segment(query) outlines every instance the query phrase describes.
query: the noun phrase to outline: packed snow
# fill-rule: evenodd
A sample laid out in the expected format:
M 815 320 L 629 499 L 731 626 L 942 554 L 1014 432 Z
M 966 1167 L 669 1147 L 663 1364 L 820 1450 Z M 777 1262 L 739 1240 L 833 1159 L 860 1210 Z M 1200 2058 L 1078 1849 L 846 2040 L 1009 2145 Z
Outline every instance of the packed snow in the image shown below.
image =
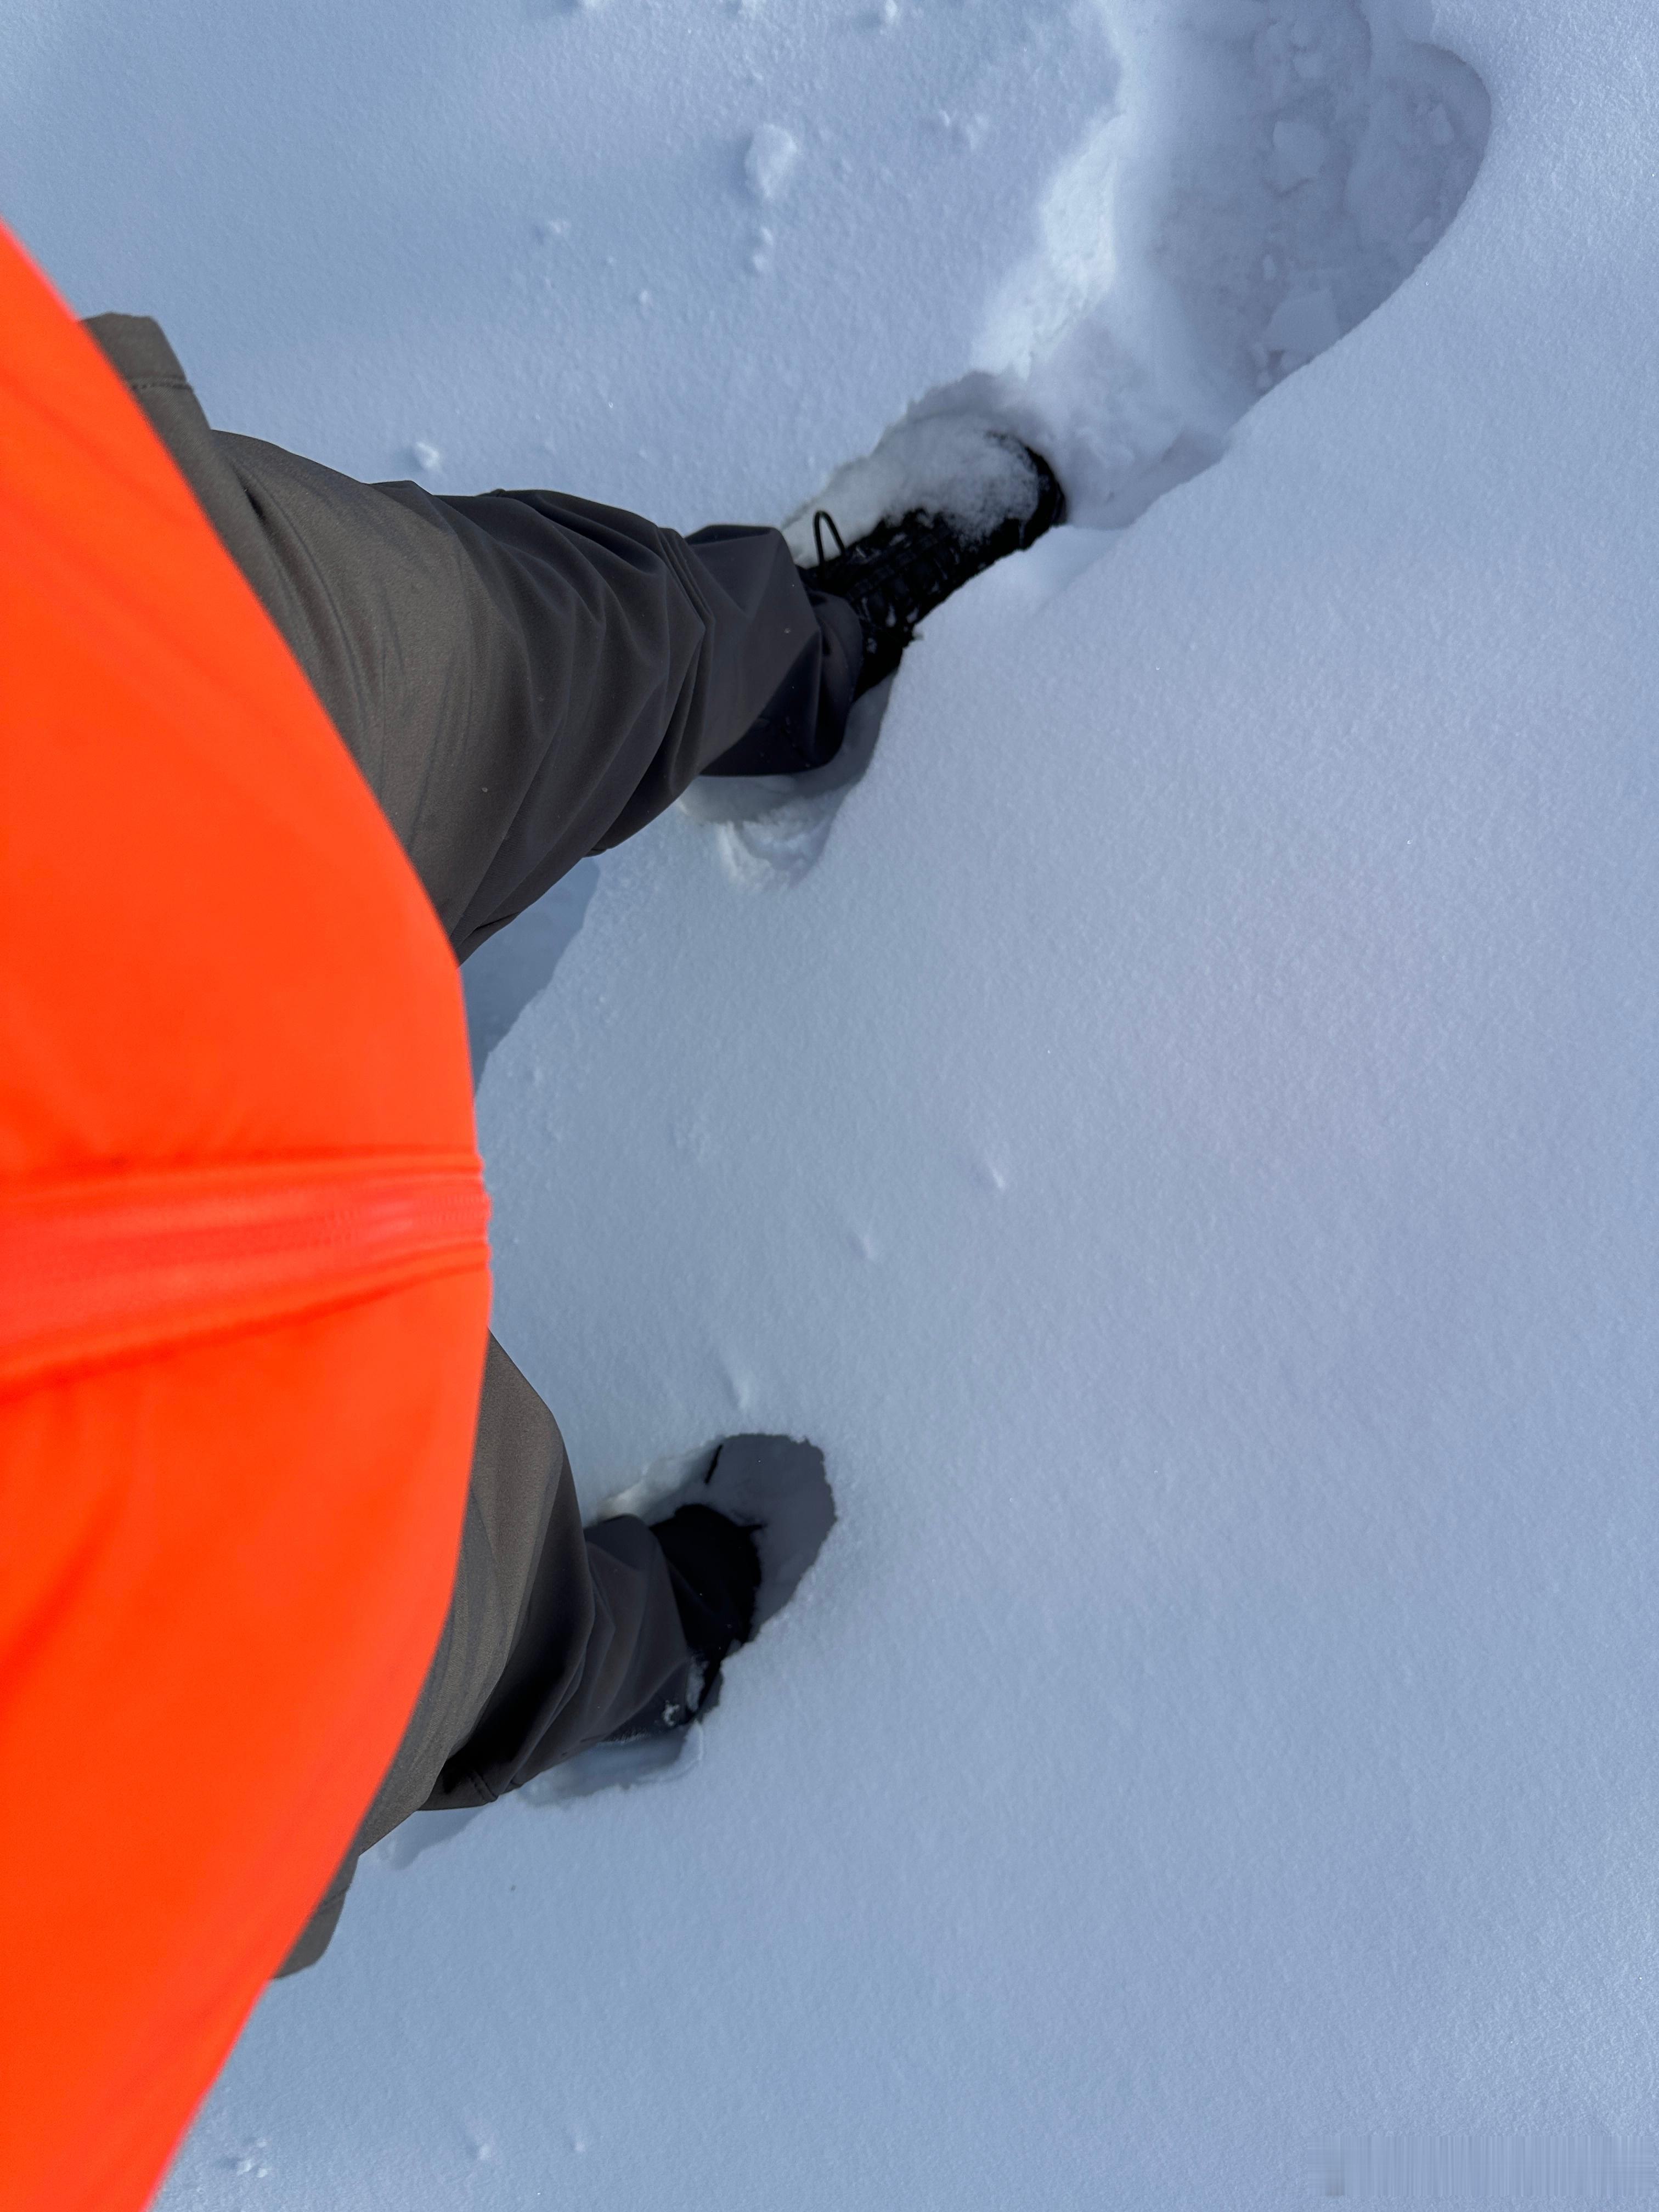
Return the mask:
M 549 481 L 672 521 L 869 517 L 951 488 L 961 453 L 1011 428 L 1053 456 L 1074 520 L 943 609 L 822 781 L 702 789 L 485 948 L 470 981 L 481 1128 L 496 1205 L 497 1330 L 558 1413 L 590 1504 L 732 1431 L 809 1436 L 825 1449 L 841 1519 L 806 1585 L 746 1654 L 684 1758 L 623 1787 L 534 1789 L 472 1818 L 417 1819 L 367 1862 L 325 1962 L 267 1995 L 177 2161 L 167 2209 L 440 2208 L 1267 2208 L 1335 2195 L 1634 2194 L 1651 2184 L 1659 1727 L 1653 1440 L 1659 1424 L 1653 576 L 1659 566 L 1651 122 L 1659 17 L 1625 0 L 669 0 L 202 10 L 181 0 L 29 0 L 0 18 L 0 206 L 78 307 L 157 313 L 216 419 L 373 477 L 418 471 L 436 489 Z

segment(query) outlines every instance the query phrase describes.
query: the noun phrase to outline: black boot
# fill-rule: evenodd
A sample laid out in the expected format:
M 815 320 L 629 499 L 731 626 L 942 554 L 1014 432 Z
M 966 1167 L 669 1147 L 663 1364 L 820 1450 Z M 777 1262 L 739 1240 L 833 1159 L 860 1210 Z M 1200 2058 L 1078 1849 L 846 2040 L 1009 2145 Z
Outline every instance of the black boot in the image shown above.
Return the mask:
M 761 1577 L 759 1556 L 752 1531 L 706 1504 L 685 1504 L 651 1528 L 665 1555 L 685 1638 L 702 1671 L 698 1707 L 706 1703 L 721 1665 L 731 1650 L 747 1642 L 753 1632 L 755 1604 Z
M 854 696 L 860 695 L 892 673 L 925 617 L 974 576 L 1014 551 L 1026 548 L 1066 517 L 1065 493 L 1043 457 L 1009 436 L 999 441 L 1024 458 L 1028 505 L 988 522 L 976 534 L 949 515 L 918 508 L 893 521 L 884 521 L 848 548 L 828 511 L 819 510 L 813 517 L 817 565 L 803 572 L 814 590 L 845 599 L 858 617 L 865 649 Z
M 670 1501 L 673 1510 L 650 1524 L 666 1559 L 684 1634 L 701 1671 L 687 1717 L 708 1708 L 716 1692 L 721 1665 L 731 1650 L 746 1643 L 788 1601 L 815 1559 L 836 1516 L 822 1454 L 817 1448 L 787 1437 L 749 1436 L 730 1439 L 717 1450 L 712 1465 Z

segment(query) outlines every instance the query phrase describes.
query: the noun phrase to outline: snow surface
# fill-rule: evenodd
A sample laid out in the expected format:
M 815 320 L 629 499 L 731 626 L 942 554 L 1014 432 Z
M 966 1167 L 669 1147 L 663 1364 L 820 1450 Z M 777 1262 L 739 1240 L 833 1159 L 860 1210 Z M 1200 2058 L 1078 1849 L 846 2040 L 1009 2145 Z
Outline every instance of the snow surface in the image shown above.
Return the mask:
M 0 16 L 0 204 L 79 306 L 158 313 L 217 418 L 373 476 L 421 466 L 441 489 L 550 479 L 678 522 L 795 514 L 845 461 L 836 511 L 902 498 L 944 440 L 1002 422 L 1043 437 L 1079 522 L 961 594 L 906 659 L 862 781 L 690 802 L 605 864 L 550 988 L 536 993 L 592 881 L 519 927 L 474 990 L 503 1338 L 558 1411 L 590 1502 L 735 1427 L 810 1435 L 826 1449 L 842 1520 L 798 1600 L 738 1661 L 695 1753 L 641 1788 L 507 1801 L 472 1821 L 409 1829 L 366 1864 L 328 1959 L 264 2000 L 178 2161 L 167 2207 L 428 2208 L 1266 2207 L 1382 2186 L 1369 2136 L 1595 2145 L 1650 2128 L 1656 2077 L 1656 1415 L 1654 577 L 1659 544 L 1653 127 L 1659 16 L 1629 0 L 903 0 L 863 10 L 799 0 L 202 9 L 184 0 L 33 0 Z

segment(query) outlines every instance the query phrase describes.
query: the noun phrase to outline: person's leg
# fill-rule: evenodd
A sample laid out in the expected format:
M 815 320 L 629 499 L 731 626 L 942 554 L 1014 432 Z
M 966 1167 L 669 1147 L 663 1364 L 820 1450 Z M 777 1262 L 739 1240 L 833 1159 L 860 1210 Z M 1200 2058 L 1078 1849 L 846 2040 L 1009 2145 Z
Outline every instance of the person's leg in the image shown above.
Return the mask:
M 147 319 L 108 315 L 88 325 L 131 386 L 308 677 L 419 872 L 459 958 L 531 902 L 580 858 L 624 839 L 667 806 L 694 777 L 760 729 L 767 768 L 816 765 L 833 754 L 851 702 L 863 648 L 857 619 L 842 603 L 808 591 L 777 531 L 719 526 L 687 538 L 633 514 L 542 489 L 440 498 L 411 483 L 365 484 L 258 441 L 211 430 L 160 329 Z
M 546 1406 L 492 1337 L 455 1586 L 439 1649 L 392 1765 L 327 1894 L 281 1971 L 291 1974 L 319 1959 L 333 1933 L 360 1856 L 416 1810 L 480 1807 L 591 1744 L 679 1711 L 694 1668 L 667 1564 L 655 1537 L 639 1519 L 621 1516 L 585 1532 L 563 1441 Z
M 415 484 L 361 485 L 255 441 L 227 436 L 217 441 L 260 521 L 286 588 L 289 635 L 326 708 L 373 786 L 463 958 L 588 854 L 610 848 L 647 824 L 706 768 L 762 726 L 773 757 L 809 766 L 834 753 L 852 696 L 860 649 L 856 619 L 836 602 L 813 603 L 779 532 L 720 527 L 687 539 L 629 514 L 544 490 L 436 499 Z
M 91 325 L 306 672 L 420 873 L 459 957 L 509 920 L 578 859 L 642 827 L 703 768 L 763 722 L 773 744 L 831 750 L 857 675 L 860 632 L 845 610 L 814 608 L 778 532 L 718 529 L 688 542 L 639 518 L 542 492 L 437 501 L 414 485 L 366 486 L 259 442 L 212 432 L 159 329 L 140 318 L 102 317 Z M 557 1425 L 532 1389 L 491 1340 L 455 1589 L 442 1638 L 404 1740 L 336 1881 L 289 1960 L 288 1972 L 313 1962 L 326 1947 L 359 1854 L 422 1804 L 478 1804 L 681 1695 L 692 1663 L 670 1569 L 657 1539 L 639 1522 L 617 1520 L 585 1534 Z

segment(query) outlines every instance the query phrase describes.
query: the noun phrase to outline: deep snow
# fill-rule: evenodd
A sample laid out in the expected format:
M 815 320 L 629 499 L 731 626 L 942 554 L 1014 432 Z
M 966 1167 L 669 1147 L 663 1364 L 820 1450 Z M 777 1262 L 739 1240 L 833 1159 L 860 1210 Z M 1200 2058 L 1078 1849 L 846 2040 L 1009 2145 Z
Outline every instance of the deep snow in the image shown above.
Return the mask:
M 975 411 L 1042 433 L 1065 468 L 1080 523 L 962 594 L 907 659 L 864 779 L 805 800 L 693 801 L 611 859 L 551 985 L 501 1035 L 557 949 L 557 916 L 531 917 L 477 988 L 481 1126 L 497 1203 L 498 1328 L 558 1412 L 590 1500 L 733 1427 L 810 1434 L 825 1448 L 842 1518 L 799 1600 L 740 1661 L 692 1756 L 646 1788 L 526 1802 L 398 1838 L 366 1866 L 328 1960 L 264 2001 L 177 2165 L 167 2205 L 321 2207 L 1267 2207 L 1399 2179 L 1364 2138 L 1468 2131 L 1499 2149 L 1456 2188 L 1489 2199 L 1508 2145 L 1640 2135 L 1654 2100 L 1656 1784 L 1655 896 L 1652 101 L 1659 19 L 1621 1 L 1455 0 L 1439 11 L 1337 0 L 950 0 L 833 12 L 802 1 L 613 0 L 607 9 L 121 9 L 63 2 L 0 24 L 3 209 L 77 302 L 161 313 L 216 416 L 372 475 L 425 464 L 441 488 L 551 477 L 678 521 L 788 514 L 902 423 L 838 510 L 910 482 L 939 425 Z

